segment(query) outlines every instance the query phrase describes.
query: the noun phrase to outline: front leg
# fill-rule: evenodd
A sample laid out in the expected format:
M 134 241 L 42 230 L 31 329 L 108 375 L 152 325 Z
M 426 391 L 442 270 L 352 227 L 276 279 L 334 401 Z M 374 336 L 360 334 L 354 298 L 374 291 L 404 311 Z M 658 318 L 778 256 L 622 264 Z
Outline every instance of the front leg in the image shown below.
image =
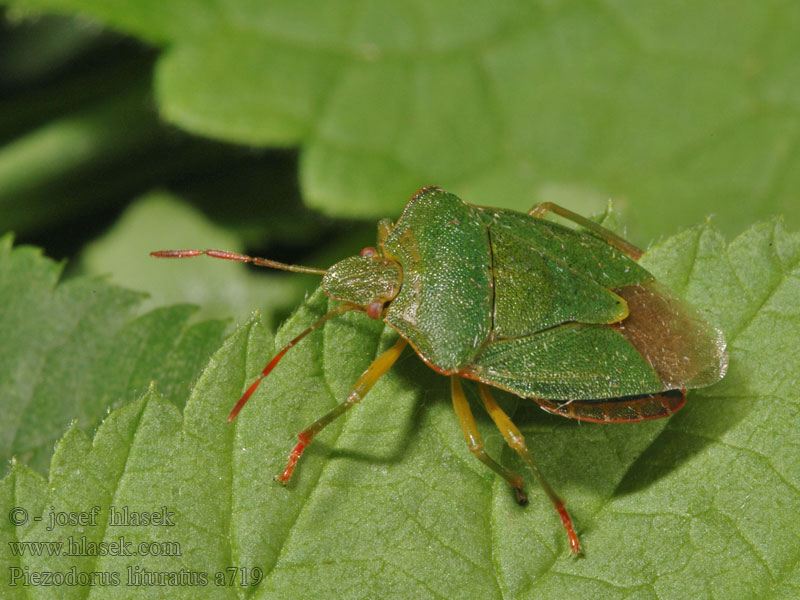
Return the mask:
M 494 461 L 486 452 L 474 418 L 465 395 L 458 375 L 451 375 L 451 392 L 454 409 L 470 452 L 479 460 L 506 480 L 514 492 L 518 503 L 522 505 L 527 504 L 527 497 L 523 489 L 521 477 Z
M 407 344 L 405 338 L 399 338 L 395 344 L 376 358 L 358 379 L 350 391 L 345 401 L 335 407 L 325 415 L 316 421 L 297 435 L 299 441 L 291 451 L 288 458 L 286 466 L 281 474 L 275 476 L 275 480 L 286 486 L 291 476 L 296 464 L 306 447 L 319 432 L 332 421 L 343 414 L 354 405 L 360 402 L 382 375 L 384 375 L 399 357 Z

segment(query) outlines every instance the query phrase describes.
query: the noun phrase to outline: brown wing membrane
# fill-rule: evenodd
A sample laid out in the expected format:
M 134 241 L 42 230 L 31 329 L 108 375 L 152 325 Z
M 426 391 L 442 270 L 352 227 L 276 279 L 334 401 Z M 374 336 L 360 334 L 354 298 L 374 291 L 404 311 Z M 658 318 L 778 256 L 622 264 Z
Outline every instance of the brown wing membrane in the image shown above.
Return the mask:
M 665 390 L 676 389 L 694 389 L 708 386 L 720 380 L 726 372 L 728 361 L 725 342 L 721 332 L 711 325 L 691 307 L 672 296 L 669 291 L 653 281 L 619 288 L 613 290 L 627 302 L 629 309 L 629 316 L 621 322 L 609 325 L 624 336 L 661 377 Z
M 636 422 L 666 417 L 682 408 L 686 400 L 684 390 L 672 390 L 658 394 L 632 396 L 606 401 L 584 401 L 562 402 L 536 398 L 535 400 L 544 410 L 560 416 L 588 422 L 601 423 L 617 423 Z

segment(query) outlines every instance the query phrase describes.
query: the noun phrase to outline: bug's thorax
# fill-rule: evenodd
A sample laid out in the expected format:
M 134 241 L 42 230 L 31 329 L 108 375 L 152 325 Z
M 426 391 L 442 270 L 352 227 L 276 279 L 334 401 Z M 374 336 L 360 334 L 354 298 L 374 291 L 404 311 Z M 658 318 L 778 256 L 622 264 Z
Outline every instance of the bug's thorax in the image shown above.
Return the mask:
M 399 293 L 402 283 L 403 274 L 401 265 L 394 260 L 372 253 L 362 252 L 361 256 L 350 257 L 335 264 L 327 270 L 322 282 L 325 293 L 333 299 L 363 307 L 370 317 L 379 318 L 384 309 Z

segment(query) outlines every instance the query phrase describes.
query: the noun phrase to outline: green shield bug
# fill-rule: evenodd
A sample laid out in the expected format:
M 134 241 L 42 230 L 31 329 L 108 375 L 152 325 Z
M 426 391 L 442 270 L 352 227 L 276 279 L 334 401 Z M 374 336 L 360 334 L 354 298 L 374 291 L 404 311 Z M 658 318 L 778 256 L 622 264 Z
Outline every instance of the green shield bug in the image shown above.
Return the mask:
M 471 453 L 509 483 L 521 505 L 527 503 L 521 477 L 487 456 L 460 379 L 475 379 L 484 406 L 508 443 L 526 462 L 559 514 L 569 539 L 570 555 L 582 551 L 564 502 L 547 483 L 527 448 L 523 435 L 492 397 L 490 386 L 536 401 L 545 411 L 569 418 L 598 423 L 635 422 L 669 416 L 684 406 L 686 390 L 708 386 L 723 378 L 728 362 L 723 334 L 665 289 L 638 262 L 642 251 L 596 223 L 552 203 L 536 205 L 527 213 L 471 205 L 436 187 L 425 187 L 414 195 L 395 224 L 385 219 L 378 224 L 378 245 L 323 270 L 292 265 L 216 250 L 173 250 L 153 252 L 156 257 L 181 258 L 205 255 L 280 269 L 322 275 L 325 294 L 342 303 L 291 341 L 271 360 L 233 408 L 228 419 L 231 423 L 258 386 L 291 347 L 333 316 L 351 310 L 361 310 L 374 319 L 381 319 L 400 334 L 397 342 L 379 356 L 357 380 L 344 401 L 301 432 L 278 481 L 286 485 L 304 449 L 321 429 L 361 400 L 408 345 L 436 372 L 450 377 L 453 406 Z M 551 211 L 584 227 L 579 231 L 543 218 Z

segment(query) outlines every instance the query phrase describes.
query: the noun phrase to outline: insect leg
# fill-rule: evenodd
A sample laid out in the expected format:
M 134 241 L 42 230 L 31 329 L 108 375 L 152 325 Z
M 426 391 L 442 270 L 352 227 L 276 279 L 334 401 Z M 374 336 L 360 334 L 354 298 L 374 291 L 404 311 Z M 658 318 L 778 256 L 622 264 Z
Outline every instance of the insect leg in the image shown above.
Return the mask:
M 327 425 L 354 405 L 361 401 L 375 383 L 394 363 L 399 357 L 408 342 L 404 338 L 400 338 L 395 344 L 376 358 L 357 380 L 351 389 L 345 401 L 340 404 L 297 435 L 299 441 L 290 452 L 286 466 L 281 474 L 275 476 L 275 479 L 284 485 L 288 483 L 297 462 L 305 448 L 317 434 Z
M 506 414 L 495 401 L 487 385 L 479 382 L 478 384 L 480 396 L 488 412 L 510 447 L 520 454 L 534 474 L 560 516 L 563 525 L 568 535 L 570 547 L 570 554 L 582 554 L 577 535 L 573 527 L 571 518 L 565 507 L 564 502 L 549 485 L 533 459 L 526 445 L 523 435 Z
M 522 488 L 522 480 L 520 476 L 502 466 L 492 459 L 486 452 L 475 421 L 462 387 L 459 376 L 451 375 L 451 390 L 453 406 L 466 441 L 470 451 L 482 462 L 505 479 L 514 491 L 519 504 L 523 505 L 527 503 L 527 497 Z
M 358 306 L 346 304 L 341 304 L 326 314 L 290 341 L 274 356 L 240 398 L 231 411 L 227 419 L 227 423 L 232 423 L 258 387 L 262 381 L 282 359 L 289 350 L 307 335 L 318 328 L 334 316 L 350 310 L 356 310 Z
M 551 202 L 538 203 L 528 211 L 528 214 L 535 217 L 542 218 L 550 211 L 564 218 L 574 222 L 586 228 L 599 236 L 607 242 L 637 261 L 641 258 L 643 251 L 606 228 L 593 221 L 559 205 Z

